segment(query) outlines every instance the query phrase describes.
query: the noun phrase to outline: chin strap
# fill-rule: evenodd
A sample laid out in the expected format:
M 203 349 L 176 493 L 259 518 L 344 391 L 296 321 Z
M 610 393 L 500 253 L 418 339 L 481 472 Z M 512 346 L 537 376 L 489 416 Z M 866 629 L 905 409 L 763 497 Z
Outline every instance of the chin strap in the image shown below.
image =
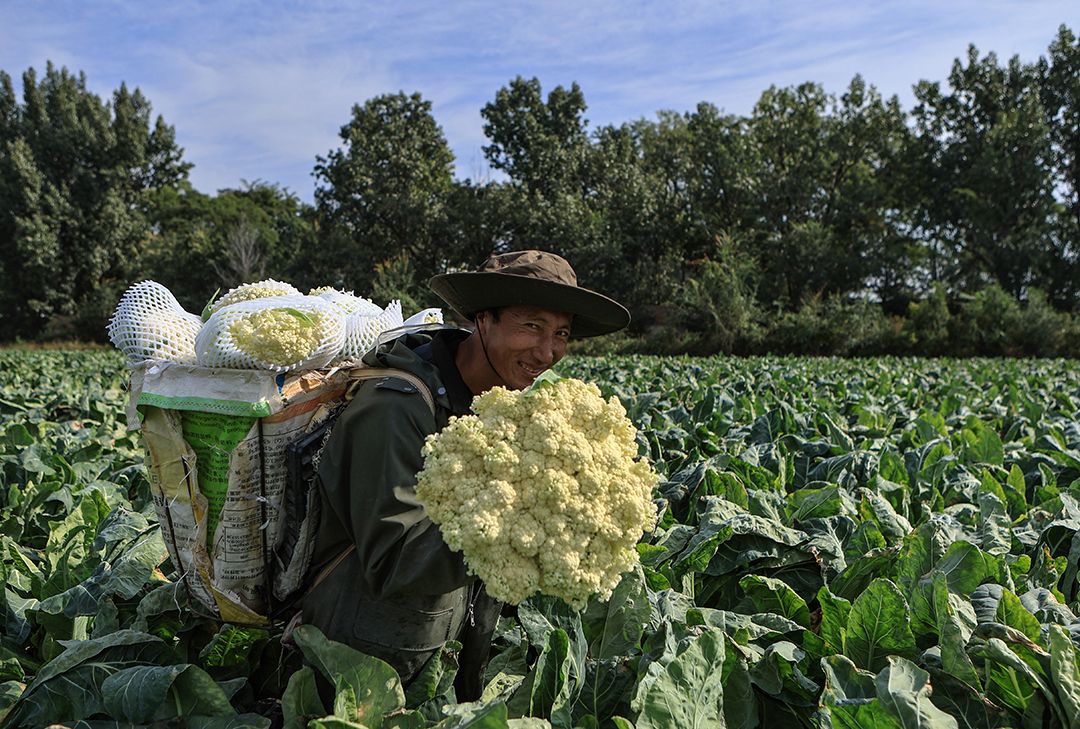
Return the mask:
M 489 357 L 479 323 L 478 322 L 475 330 L 479 337 L 485 358 L 490 368 L 501 382 L 505 386 L 510 386 L 508 382 L 497 370 Z

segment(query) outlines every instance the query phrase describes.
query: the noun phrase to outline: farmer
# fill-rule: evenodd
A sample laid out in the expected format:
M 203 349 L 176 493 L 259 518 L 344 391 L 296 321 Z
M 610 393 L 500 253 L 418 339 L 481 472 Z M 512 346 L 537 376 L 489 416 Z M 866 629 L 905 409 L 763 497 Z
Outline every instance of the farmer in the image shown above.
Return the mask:
M 492 635 L 501 607 L 467 571 L 461 554 L 450 551 L 414 494 L 416 476 L 423 466 L 421 451 L 426 436 L 445 427 L 450 417 L 469 414 L 473 397 L 498 385 L 521 390 L 563 357 L 570 337 L 590 337 L 620 330 L 629 323 L 629 311 L 613 300 L 578 286 L 575 272 L 563 258 L 548 252 L 532 250 L 491 256 L 477 271 L 436 275 L 428 284 L 448 305 L 475 324 L 472 332 L 447 327 L 429 335 L 408 334 L 381 346 L 364 357 L 366 366 L 400 369 L 419 379 L 388 377 L 362 381 L 326 443 L 318 468 L 322 506 L 312 565 L 315 585 L 303 601 L 303 622 L 318 627 L 329 637 L 393 664 L 407 683 L 448 639 L 462 641 L 456 685 L 458 701 L 478 700 Z

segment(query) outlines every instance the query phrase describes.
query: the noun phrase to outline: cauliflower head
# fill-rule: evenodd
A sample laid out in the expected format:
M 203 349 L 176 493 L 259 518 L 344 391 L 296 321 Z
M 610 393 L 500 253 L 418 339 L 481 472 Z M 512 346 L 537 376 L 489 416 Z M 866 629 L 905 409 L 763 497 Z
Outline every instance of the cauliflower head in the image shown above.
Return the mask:
M 370 300 L 365 298 L 356 296 L 352 291 L 343 291 L 329 287 L 322 287 L 310 290 L 308 296 L 316 296 L 329 302 L 338 308 L 345 315 L 354 315 L 377 316 L 382 313 L 383 309 Z
M 271 279 L 267 279 L 259 282 L 244 284 L 231 289 L 220 298 L 210 304 L 207 309 L 207 315 L 214 313 L 227 306 L 242 302 L 256 299 L 280 296 L 293 296 L 300 295 L 299 291 L 290 284 Z
M 308 358 L 321 346 L 324 336 L 321 320 L 322 316 L 319 312 L 306 313 L 292 308 L 266 308 L 247 313 L 230 324 L 228 330 L 234 345 L 240 350 L 261 361 L 280 366 L 288 366 Z
M 655 525 L 656 510 L 650 497 L 659 477 L 646 461 L 637 459 L 636 431 L 616 397 L 605 401 L 596 386 L 574 379 L 562 379 L 520 392 L 497 387 L 475 398 L 472 415 L 453 419 L 440 433 L 430 436 L 424 446 L 425 465 L 415 488 L 431 520 L 440 526 L 445 541 L 454 551 L 461 551 L 471 572 L 484 580 L 488 593 L 514 605 L 537 593 L 559 597 L 576 609 L 582 609 L 593 594 L 607 599 L 622 577 L 637 561 L 636 542 Z

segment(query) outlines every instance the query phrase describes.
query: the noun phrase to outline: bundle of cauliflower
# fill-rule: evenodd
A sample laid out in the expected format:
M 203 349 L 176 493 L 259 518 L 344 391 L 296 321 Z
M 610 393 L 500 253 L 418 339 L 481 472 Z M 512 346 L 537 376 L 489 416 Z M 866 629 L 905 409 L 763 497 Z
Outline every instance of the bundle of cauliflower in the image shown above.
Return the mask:
M 311 290 L 306 296 L 290 284 L 270 279 L 236 287 L 206 306 L 202 317 L 186 312 L 167 288 L 151 280 L 134 284 L 124 293 L 108 326 L 109 339 L 135 363 L 151 359 L 213 367 L 266 369 L 277 372 L 324 367 L 332 363 L 357 362 L 387 329 L 442 322 L 441 310 L 428 309 L 403 322 L 400 302 L 394 300 L 385 308 L 352 293 L 327 287 Z
M 537 593 L 559 597 L 575 609 L 582 609 L 593 594 L 607 600 L 623 574 L 637 562 L 636 542 L 656 525 L 656 509 L 650 497 L 659 477 L 645 460 L 637 458 L 636 432 L 616 397 L 605 402 L 596 386 L 573 379 L 544 379 L 523 393 L 497 387 L 475 398 L 472 415 L 454 419 L 439 433 L 429 437 L 424 447 L 425 465 L 415 491 L 451 549 L 462 552 L 470 572 L 484 580 L 489 595 L 513 605 Z

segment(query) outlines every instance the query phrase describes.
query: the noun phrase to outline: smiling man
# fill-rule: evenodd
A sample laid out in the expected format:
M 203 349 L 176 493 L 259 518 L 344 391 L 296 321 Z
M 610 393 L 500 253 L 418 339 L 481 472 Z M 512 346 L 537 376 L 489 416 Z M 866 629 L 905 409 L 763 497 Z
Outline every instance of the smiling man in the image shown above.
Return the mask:
M 446 303 L 474 324 L 472 331 L 446 327 L 428 335 L 406 335 L 378 347 L 364 358 L 365 366 L 389 369 L 385 376 L 359 381 L 349 404 L 328 437 L 319 460 L 320 517 L 312 563 L 314 583 L 303 601 L 303 622 L 319 627 L 328 637 L 390 662 L 408 684 L 448 639 L 460 641 L 457 701 L 479 699 L 491 638 L 501 606 L 487 595 L 481 582 L 468 574 L 461 555 L 450 551 L 414 494 L 416 476 L 423 466 L 421 451 L 426 436 L 445 427 L 450 417 L 469 414 L 473 397 L 497 385 L 522 390 L 565 355 L 569 338 L 597 336 L 624 328 L 631 318 L 625 308 L 609 298 L 578 286 L 575 272 L 563 258 L 548 252 L 532 250 L 491 256 L 477 271 L 434 276 L 429 285 Z

